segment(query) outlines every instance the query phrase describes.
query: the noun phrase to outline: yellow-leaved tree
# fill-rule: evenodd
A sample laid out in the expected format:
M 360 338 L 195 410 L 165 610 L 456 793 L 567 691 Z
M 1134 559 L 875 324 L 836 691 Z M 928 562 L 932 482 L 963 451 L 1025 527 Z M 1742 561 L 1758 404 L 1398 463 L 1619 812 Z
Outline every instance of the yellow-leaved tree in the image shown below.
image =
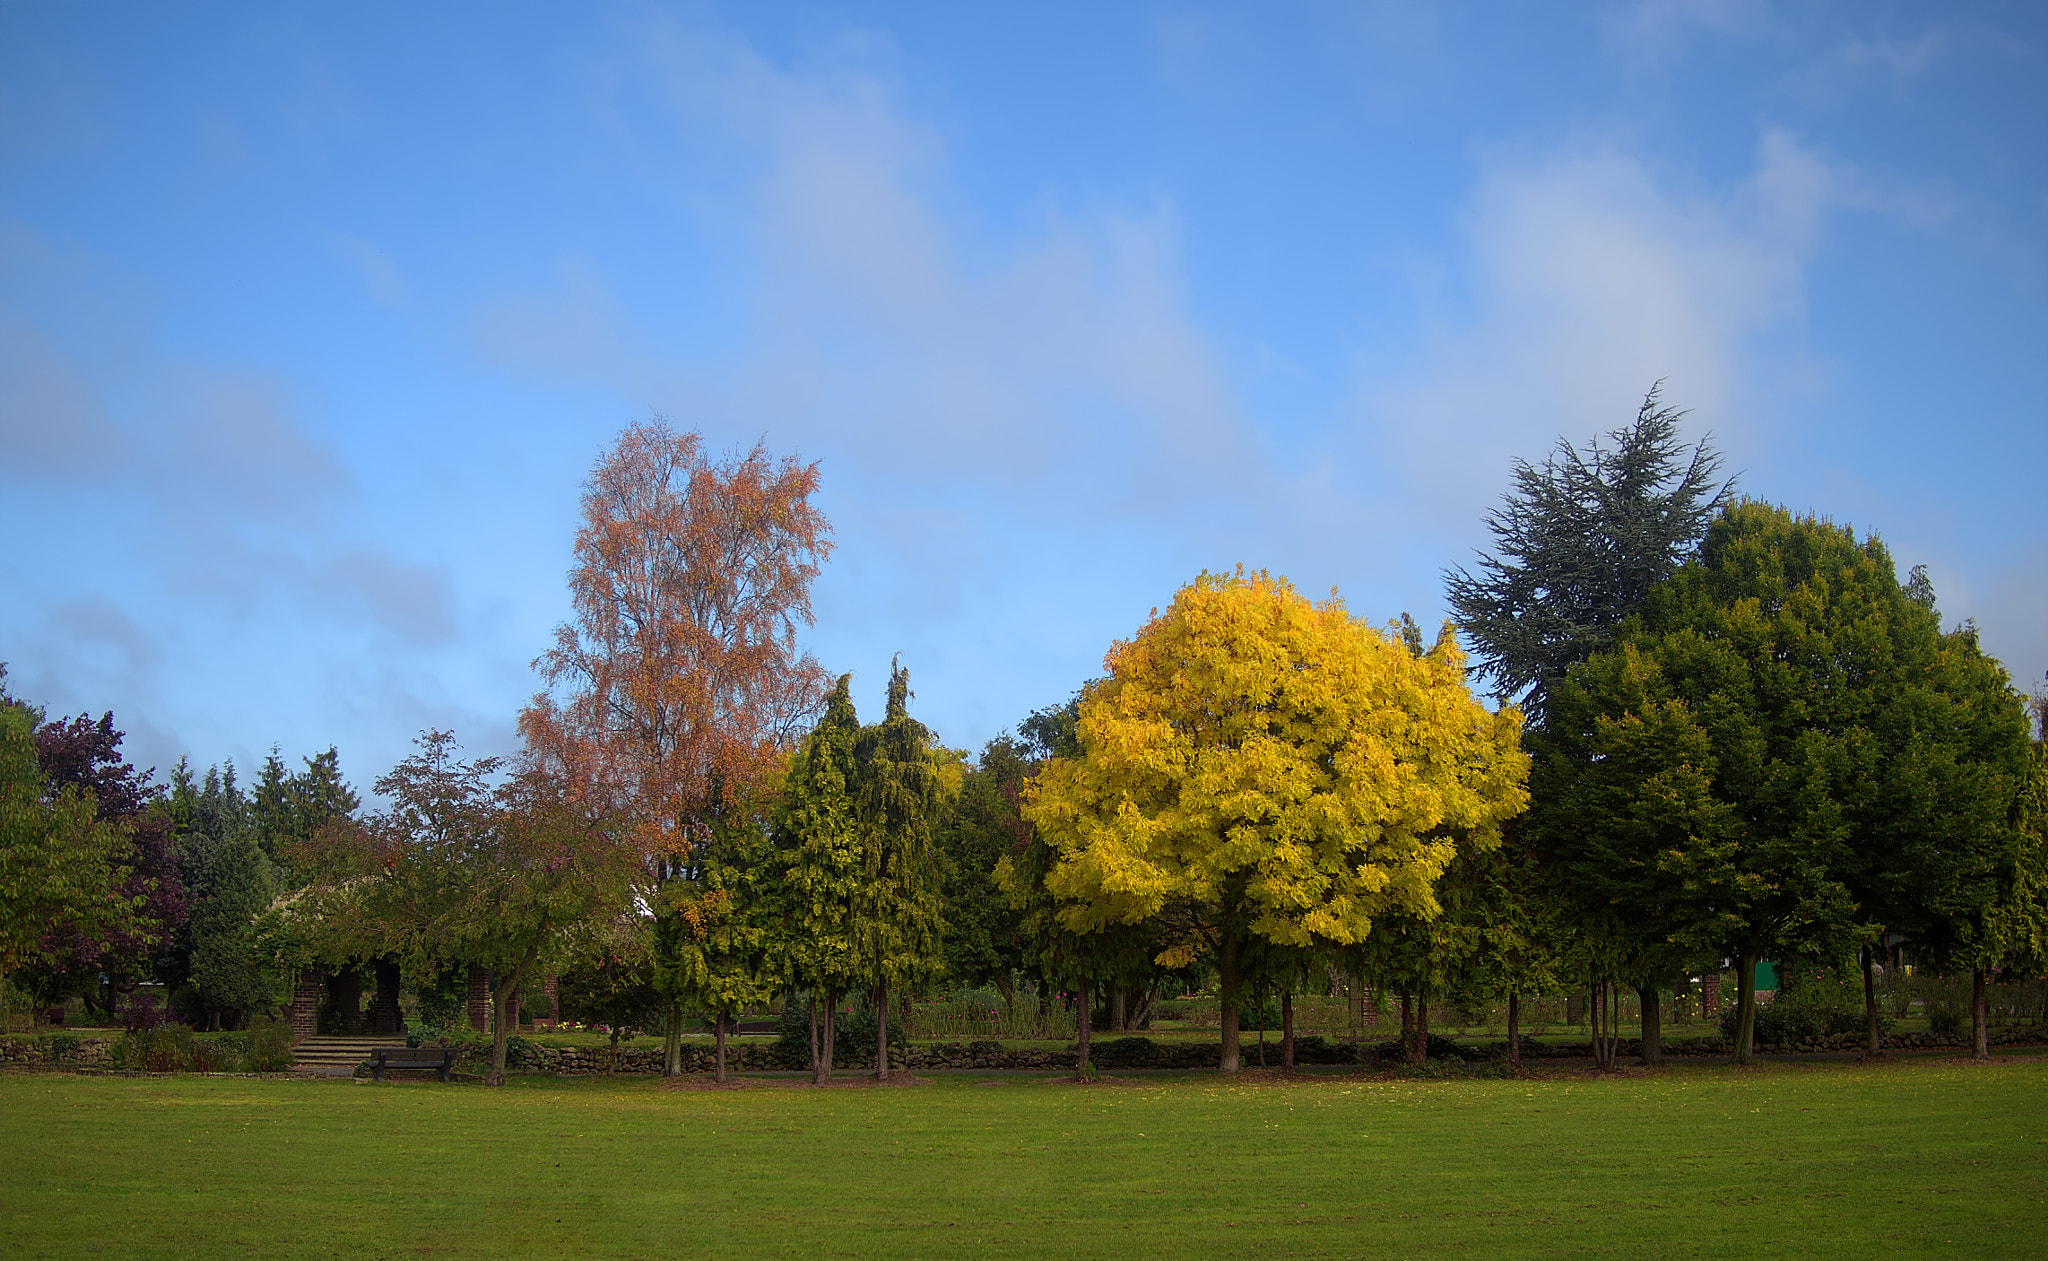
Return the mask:
M 1337 598 L 1313 604 L 1282 578 L 1240 569 L 1233 575 L 1202 574 L 1128 641 L 1115 644 L 1104 660 L 1109 676 L 1090 687 L 1079 705 L 1080 756 L 1053 759 L 1026 793 L 1025 816 L 1057 855 L 1044 881 L 1065 926 L 1081 933 L 1158 918 L 1179 926 L 1180 942 L 1159 957 L 1170 966 L 1213 951 L 1222 980 L 1224 1071 L 1238 1069 L 1238 1011 L 1245 950 L 1257 942 L 1308 949 L 1355 944 L 1370 932 L 1374 916 L 1393 909 L 1426 918 L 1435 912 L 1434 889 L 1461 832 L 1483 844 L 1527 803 L 1518 711 L 1488 712 L 1466 690 L 1463 657 L 1448 626 L 1428 653 L 1414 657 L 1402 643 L 1352 618 Z

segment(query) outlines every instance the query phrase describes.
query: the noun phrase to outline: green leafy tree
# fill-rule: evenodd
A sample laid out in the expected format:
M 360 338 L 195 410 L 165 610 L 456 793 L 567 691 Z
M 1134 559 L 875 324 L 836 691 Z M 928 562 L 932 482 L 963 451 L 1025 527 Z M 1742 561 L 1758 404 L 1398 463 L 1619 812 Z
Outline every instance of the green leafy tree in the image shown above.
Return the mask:
M 715 1031 L 715 1080 L 726 1082 L 727 1037 L 733 1019 L 746 1008 L 773 998 L 776 987 L 770 956 L 777 910 L 772 842 L 749 809 L 736 809 L 718 820 L 710 835 L 692 853 L 692 866 L 656 890 L 663 903 L 652 930 L 655 990 L 713 1018 Z
M 1611 648 L 1574 667 L 1553 691 L 1550 722 L 1533 739 L 1536 825 L 1547 853 L 1567 872 L 1587 913 L 1598 912 L 1619 939 L 1696 955 L 1733 955 L 1739 964 L 1737 1061 L 1748 1062 L 1755 1012 L 1755 967 L 1761 957 L 1840 960 L 1869 935 L 1853 890 L 1875 785 L 1883 782 L 1892 749 L 1877 733 L 1903 667 L 1912 664 L 1925 615 L 1906 599 L 1883 545 L 1823 522 L 1753 502 L 1731 507 L 1710 531 L 1699 558 L 1654 590 Z
M 180 875 L 193 903 L 184 934 L 189 953 L 184 956 L 191 1020 L 216 1028 L 235 1026 L 278 1005 L 284 994 L 284 982 L 261 947 L 256 921 L 269 909 L 275 890 L 271 864 L 263 852 L 250 802 L 238 784 L 233 763 L 210 768 L 196 785 L 188 774 L 174 776 L 172 807 L 180 826 L 178 853 Z
M 785 984 L 810 995 L 810 1053 L 814 1081 L 821 1084 L 830 1080 L 838 999 L 861 978 L 861 961 L 854 923 L 865 871 L 864 825 L 857 808 L 858 773 L 854 747 L 861 731 L 850 695 L 850 676 L 841 675 L 828 695 L 824 717 L 794 754 L 775 815 L 784 926 L 774 942 L 774 962 Z
M 1999 662 L 1982 652 L 1974 625 L 1966 624 L 1943 636 L 1933 634 L 1931 599 L 1918 623 L 1917 651 L 1903 656 L 1891 699 L 1871 716 L 1878 747 L 1866 785 L 1870 794 L 1850 884 L 1864 901 L 1873 934 L 1880 929 L 1901 933 L 1935 956 L 1970 967 L 1973 975 L 1973 1041 L 1978 1057 L 1989 1058 L 1984 989 L 1988 971 L 2031 962 L 2036 912 L 2031 909 L 2036 847 L 2028 833 L 2028 802 L 2034 768 L 2026 703 Z M 1873 1053 L 1878 1049 L 1875 995 L 1866 971 L 1866 1015 Z
M 653 950 L 653 925 L 646 917 L 632 914 L 595 919 L 577 937 L 569 953 L 569 963 L 558 979 L 557 994 L 563 1016 L 594 1026 L 605 1026 L 609 1037 L 607 1074 L 616 1070 L 620 1042 L 634 1030 L 643 1029 L 665 1009 L 666 997 L 656 983 L 656 966 Z
M 864 978 L 872 988 L 877 1022 L 877 1077 L 888 1078 L 887 1016 L 891 989 L 933 976 L 939 958 L 943 904 L 939 862 L 931 831 L 948 795 L 941 772 L 942 753 L 928 728 L 909 715 L 909 672 L 897 662 L 892 663 L 883 722 L 862 729 L 853 748 L 857 771 L 856 810 L 862 822 L 862 873 L 854 908 L 854 944 Z
M 517 1022 L 522 988 L 590 923 L 621 915 L 632 905 L 641 852 L 612 816 L 609 796 L 586 792 L 587 768 L 562 766 L 545 752 L 529 750 L 508 776 L 499 758 L 464 759 L 452 733 L 428 730 L 419 737 L 417 751 L 374 784 L 389 806 L 359 827 L 329 826 L 298 852 L 317 880 L 294 900 L 292 918 L 333 957 L 394 953 L 415 983 L 429 984 L 452 962 L 484 967 L 492 971 L 492 1049 L 486 1084 L 503 1085 L 507 1039 Z
M 332 747 L 319 754 L 303 759 L 303 770 L 289 771 L 275 746 L 266 758 L 250 802 L 261 848 L 273 864 L 282 885 L 296 884 L 284 857 L 329 824 L 352 819 L 360 807 L 360 799 L 340 774 L 338 751 Z
M 115 900 L 95 931 L 70 918 L 45 941 L 44 961 L 17 975 L 16 984 L 50 1002 L 76 993 L 111 1021 L 120 998 L 149 975 L 152 957 L 186 921 L 188 908 L 177 870 L 174 822 L 150 771 L 138 771 L 120 754 L 123 737 L 108 711 L 95 720 L 88 715 L 41 723 L 35 733 L 37 759 L 51 798 L 72 787 L 92 800 L 97 818 L 122 834 L 115 858 Z
M 26 964 L 48 962 L 49 941 L 67 928 L 86 933 L 102 933 L 140 907 L 140 896 L 120 894 L 118 860 L 125 847 L 119 830 L 98 818 L 93 796 L 73 786 L 51 793 L 39 766 L 34 736 L 38 714 L 0 695 L 0 978 L 10 978 Z
M 1034 766 L 1024 746 L 1008 735 L 995 738 L 984 747 L 976 766 L 964 772 L 960 788 L 933 833 L 941 864 L 941 892 L 945 930 L 942 948 L 945 974 L 953 983 L 994 988 L 1009 1010 L 1014 1010 L 1017 973 L 1025 967 L 1018 914 L 996 879 L 996 867 L 1029 832 L 1020 815 L 1020 793 Z

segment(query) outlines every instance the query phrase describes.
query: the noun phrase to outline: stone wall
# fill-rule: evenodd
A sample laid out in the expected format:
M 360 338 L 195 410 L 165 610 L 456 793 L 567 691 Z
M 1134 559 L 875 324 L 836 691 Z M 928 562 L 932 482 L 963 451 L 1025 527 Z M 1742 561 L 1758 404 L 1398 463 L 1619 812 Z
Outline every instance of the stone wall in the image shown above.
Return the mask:
M 1756 1054 L 1859 1052 L 1867 1046 L 1867 1033 L 1858 1033 L 1775 1043 L 1758 1042 L 1753 1046 Z M 1912 1033 L 1883 1036 L 1881 1044 L 1887 1050 L 1924 1049 L 1968 1049 L 1973 1045 L 1972 1036 L 1967 1030 L 1957 1034 Z M 1716 1035 L 1685 1039 L 1665 1038 L 1663 1046 L 1666 1057 L 1703 1056 L 1725 1056 L 1733 1054 L 1733 1039 Z M 2043 1041 L 2043 1031 L 2034 1027 L 1991 1028 L 1987 1039 L 1991 1046 L 2031 1045 Z M 1593 1054 L 1591 1043 L 1543 1045 L 1535 1051 L 1525 1042 L 1524 1056 L 1560 1058 L 1590 1058 Z M 1619 1055 L 1632 1058 L 1640 1056 L 1640 1039 L 1621 1039 L 1617 1045 Z
M 25 1038 L 0 1038 L 0 1063 L 32 1064 L 59 1063 L 86 1066 L 105 1066 L 111 1061 L 112 1041 L 101 1038 L 82 1038 L 76 1035 L 46 1034 Z

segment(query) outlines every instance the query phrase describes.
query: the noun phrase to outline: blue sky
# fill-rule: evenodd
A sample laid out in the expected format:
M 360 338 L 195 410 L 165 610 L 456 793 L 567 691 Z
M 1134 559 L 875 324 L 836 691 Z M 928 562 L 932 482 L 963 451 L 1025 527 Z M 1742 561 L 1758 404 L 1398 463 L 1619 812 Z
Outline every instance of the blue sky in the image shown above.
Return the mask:
M 113 708 L 143 763 L 293 758 L 333 745 L 365 786 L 426 726 L 452 727 L 474 750 L 508 752 L 534 658 L 563 617 L 580 480 L 620 427 L 656 412 L 726 448 L 754 442 L 817 462 L 839 549 L 818 584 L 813 650 L 876 710 L 892 653 L 912 668 L 917 712 L 951 745 L 972 748 L 1099 672 L 1102 653 L 1203 567 L 1266 566 L 1373 619 L 1443 616 L 1442 569 L 1469 560 L 1514 459 L 1619 426 L 1657 378 L 1756 495 L 1880 533 L 1901 565 L 1928 564 L 1949 622 L 1972 616 L 2024 688 L 2048 671 L 2048 5 L 2009 4 L 946 5 L 125 5 L 0 1 L 0 650 L 13 692 L 65 713 Z

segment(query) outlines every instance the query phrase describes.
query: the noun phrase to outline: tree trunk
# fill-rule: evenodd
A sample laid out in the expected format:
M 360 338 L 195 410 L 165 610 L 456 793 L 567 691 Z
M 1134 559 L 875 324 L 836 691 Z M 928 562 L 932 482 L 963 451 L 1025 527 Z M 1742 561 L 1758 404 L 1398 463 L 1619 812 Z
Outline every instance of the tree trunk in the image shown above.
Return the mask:
M 1240 1068 L 1240 1049 L 1238 1001 L 1241 978 L 1237 943 L 1232 935 L 1225 932 L 1220 962 L 1221 984 L 1221 1034 L 1222 1042 L 1220 1068 L 1225 1073 L 1237 1073 Z
M 1986 969 L 1978 967 L 1973 970 L 1972 1018 L 1973 1032 L 1973 1059 L 1986 1060 L 1990 1058 L 1988 1048 L 1988 999 Z
M 682 1072 L 681 1041 L 682 1006 L 680 998 L 672 996 L 667 1001 L 665 1020 L 663 1075 L 667 1077 L 678 1077 Z
M 1267 1068 L 1265 1032 L 1264 1026 L 1267 1022 L 1263 1019 L 1263 1005 L 1266 995 L 1266 986 L 1262 982 L 1258 987 L 1258 996 L 1262 1012 L 1258 1033 L 1258 1063 L 1261 1070 Z
M 1131 1017 L 1132 1027 L 1142 1030 L 1150 1028 L 1157 1002 L 1161 985 L 1160 979 L 1155 977 L 1150 986 L 1145 989 L 1138 1009 Z
M 1128 1031 L 1128 993 L 1126 987 L 1120 984 L 1111 988 L 1109 1020 L 1111 1031 L 1120 1033 Z
M 1403 1052 L 1405 1060 L 1410 1063 L 1420 1063 L 1423 1057 L 1418 1052 L 1418 1046 L 1415 1034 L 1415 1022 L 1413 996 L 1404 988 L 1399 991 L 1401 1010 Z
M 888 1003 L 889 991 L 885 982 L 876 986 L 875 1001 L 877 1020 L 877 1061 L 876 1076 L 878 1081 L 886 1081 L 889 1073 L 888 1050 Z
M 1880 1020 L 1875 992 L 1873 951 L 1866 945 L 1861 952 L 1861 967 L 1863 983 L 1867 1032 L 1866 1058 L 1875 1059 L 1883 1054 Z
M 721 1010 L 716 1015 L 714 1081 L 723 1085 L 727 1079 L 726 1053 L 728 1026 L 727 1014 Z
M 1598 972 L 1595 968 L 1590 974 L 1589 1001 L 1587 1011 L 1592 1052 L 1597 1068 L 1605 1068 L 1602 1034 L 1602 1017 L 1604 1009 L 1604 998 Z
M 1521 1050 L 1519 1044 L 1519 992 L 1511 991 L 1508 996 L 1507 1033 L 1508 1043 L 1508 1061 L 1511 1067 L 1518 1071 L 1521 1066 Z
M 1641 1059 L 1644 1064 L 1661 1066 L 1664 1061 L 1661 1043 L 1661 988 L 1655 984 L 1637 988 L 1641 1009 Z
M 823 1025 L 823 1052 L 820 1064 L 820 1084 L 830 1084 L 835 1057 L 836 1009 L 840 994 L 836 989 L 828 988 L 826 992 L 827 1000 Z
M 618 1049 L 622 1034 L 621 1027 L 614 1023 L 611 1027 L 609 1053 L 606 1072 L 607 1078 L 615 1074 L 618 1057 Z
M 532 946 L 499 987 L 494 995 L 495 1012 L 492 1054 L 486 1081 L 487 1086 L 502 1086 L 505 1081 L 505 1063 L 507 1040 L 509 1032 L 508 1021 L 516 1024 L 518 994 L 525 974 L 538 954 L 538 943 Z
M 1738 1006 L 1734 1054 L 1734 1063 L 1739 1066 L 1748 1066 L 1752 1059 L 1751 1043 L 1754 1030 L 1756 1008 L 1754 987 L 1756 971 L 1756 960 L 1752 952 L 1745 951 L 1737 956 L 1736 967 L 1738 990 L 1737 1000 Z
M 1091 984 L 1086 978 L 1079 982 L 1077 1009 L 1077 1076 L 1085 1075 L 1091 1066 L 1090 1053 L 1092 1000 L 1093 996 Z
M 823 1081 L 820 1068 L 820 1030 L 815 993 L 807 993 L 807 1006 L 809 1018 L 810 1062 L 814 1085 L 821 1085 Z
M 1295 1066 L 1295 1045 L 1292 1000 L 1292 993 L 1290 989 L 1282 993 L 1281 1008 L 1283 1030 L 1282 1053 L 1282 1069 L 1291 1073 Z

